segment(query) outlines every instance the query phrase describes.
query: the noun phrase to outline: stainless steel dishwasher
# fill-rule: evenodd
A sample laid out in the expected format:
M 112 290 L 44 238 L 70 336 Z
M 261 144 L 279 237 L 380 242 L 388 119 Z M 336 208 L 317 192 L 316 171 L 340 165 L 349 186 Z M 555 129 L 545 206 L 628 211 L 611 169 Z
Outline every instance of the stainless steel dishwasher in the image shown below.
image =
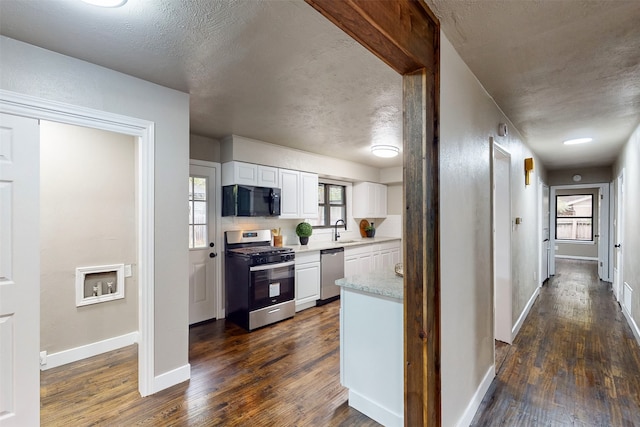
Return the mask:
M 338 248 L 326 249 L 320 251 L 321 257 L 321 287 L 320 300 L 316 303 L 320 305 L 324 303 L 329 302 L 337 298 L 340 293 L 340 287 L 335 285 L 335 281 L 344 277 L 344 250 L 343 246 Z

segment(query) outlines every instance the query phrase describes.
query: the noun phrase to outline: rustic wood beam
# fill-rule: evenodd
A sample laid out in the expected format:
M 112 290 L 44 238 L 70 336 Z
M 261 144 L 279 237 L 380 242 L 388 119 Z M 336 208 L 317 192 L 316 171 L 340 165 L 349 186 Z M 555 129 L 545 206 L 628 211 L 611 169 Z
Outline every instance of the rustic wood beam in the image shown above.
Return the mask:
M 439 145 L 437 123 L 438 109 L 437 73 L 423 69 L 403 76 L 404 112 L 404 177 L 404 270 L 404 283 L 405 409 L 405 426 L 441 426 L 440 329 L 439 214 Z
M 404 74 L 423 68 L 430 68 L 435 61 L 433 49 L 434 36 L 439 34 L 439 23 L 423 1 L 407 0 L 306 0 L 306 2 L 399 73 Z
M 440 329 L 439 172 L 439 64 L 440 51 L 439 23 L 422 0 L 305 0 L 313 7 L 403 76 L 404 134 L 403 150 L 404 172 L 403 200 L 405 208 L 404 219 L 404 297 L 405 395 L 404 422 L 406 426 L 441 426 Z

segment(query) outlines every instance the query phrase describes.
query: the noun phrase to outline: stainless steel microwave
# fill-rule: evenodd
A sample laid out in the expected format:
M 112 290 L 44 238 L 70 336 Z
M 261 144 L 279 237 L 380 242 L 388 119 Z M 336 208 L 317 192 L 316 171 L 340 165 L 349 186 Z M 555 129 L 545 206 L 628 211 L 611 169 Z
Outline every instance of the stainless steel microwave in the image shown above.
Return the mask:
M 223 186 L 222 205 L 222 216 L 279 216 L 281 211 L 281 190 L 277 188 L 260 187 L 240 185 Z

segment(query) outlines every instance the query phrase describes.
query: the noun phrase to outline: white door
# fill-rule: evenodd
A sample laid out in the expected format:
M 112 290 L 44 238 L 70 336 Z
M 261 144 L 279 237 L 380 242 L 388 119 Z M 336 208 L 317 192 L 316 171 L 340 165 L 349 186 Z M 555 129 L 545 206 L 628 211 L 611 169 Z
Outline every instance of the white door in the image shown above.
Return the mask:
M 624 199 L 624 169 L 617 179 L 616 186 L 616 204 L 615 231 L 614 258 L 615 262 L 614 266 L 613 289 L 616 297 L 618 301 L 621 301 L 623 288 L 623 255 L 624 217 L 624 207 L 623 203 Z
M 549 187 L 545 185 L 542 185 L 542 233 L 541 240 L 542 238 L 541 253 L 541 262 L 540 283 L 542 283 L 549 278 L 549 266 L 550 244 L 550 215 L 549 192 Z
M 215 318 L 217 314 L 217 306 L 219 298 L 218 273 L 220 269 L 216 236 L 217 196 L 216 166 L 207 166 L 192 164 L 190 166 L 189 189 L 189 249 L 190 253 L 189 300 L 189 324 L 192 324 Z
M 493 256 L 494 278 L 494 329 L 495 339 L 511 344 L 512 340 L 512 286 L 511 263 L 511 208 L 510 185 L 510 155 L 494 144 L 493 153 Z
M 38 120 L 1 114 L 0 119 L 0 423 L 1 427 L 18 426 L 39 426 L 40 386 L 39 382 L 40 302 L 39 282 L 40 278 L 39 241 L 39 130 Z

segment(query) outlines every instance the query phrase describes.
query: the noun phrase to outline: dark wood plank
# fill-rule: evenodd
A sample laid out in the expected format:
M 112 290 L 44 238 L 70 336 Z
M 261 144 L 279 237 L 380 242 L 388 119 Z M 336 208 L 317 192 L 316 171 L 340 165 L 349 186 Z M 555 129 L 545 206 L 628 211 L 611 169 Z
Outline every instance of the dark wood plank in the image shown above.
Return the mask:
M 618 305 L 615 301 L 609 284 L 600 281 L 597 276 L 597 263 L 571 260 L 557 260 L 556 274 L 542 289 L 539 297 L 504 360 L 473 421 L 472 426 L 553 425 L 608 426 L 640 426 L 640 348 Z
M 249 333 L 223 320 L 198 325 L 190 329 L 190 358 L 192 377 L 190 381 L 145 398 L 140 397 L 137 390 L 137 348 L 133 346 L 41 373 L 41 422 L 43 426 L 80 426 L 97 425 L 120 426 L 163 426 L 167 425 L 216 426 L 380 426 L 375 422 L 347 405 L 347 390 L 339 384 L 339 300 L 329 304 L 300 312 L 292 319 Z

